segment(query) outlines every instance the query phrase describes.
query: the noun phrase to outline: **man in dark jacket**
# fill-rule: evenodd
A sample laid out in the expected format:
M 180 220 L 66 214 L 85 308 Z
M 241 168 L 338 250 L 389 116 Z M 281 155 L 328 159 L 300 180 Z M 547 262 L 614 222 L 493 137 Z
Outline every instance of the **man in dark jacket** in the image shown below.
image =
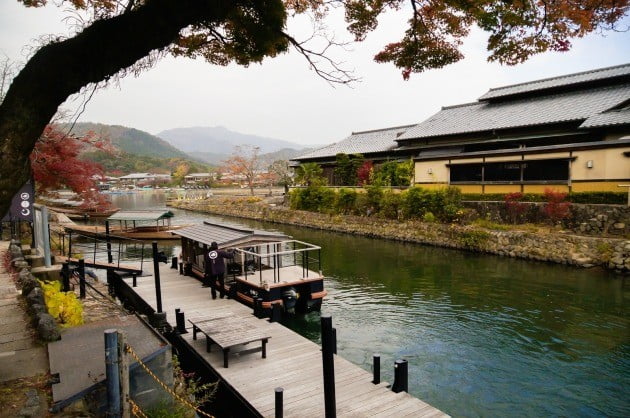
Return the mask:
M 207 253 L 205 263 L 204 287 L 208 287 L 208 279 L 210 283 L 212 298 L 216 300 L 217 281 L 219 282 L 218 289 L 221 298 L 223 298 L 225 293 L 224 283 L 225 269 L 225 264 L 224 259 L 233 259 L 234 257 L 233 253 L 227 251 L 219 250 L 216 242 L 211 242 L 210 251 Z

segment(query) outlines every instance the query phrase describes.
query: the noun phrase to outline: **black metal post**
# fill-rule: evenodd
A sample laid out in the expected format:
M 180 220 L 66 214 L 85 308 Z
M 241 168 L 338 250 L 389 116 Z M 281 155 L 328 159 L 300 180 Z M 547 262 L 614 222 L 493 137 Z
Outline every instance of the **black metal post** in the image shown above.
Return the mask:
M 68 250 L 68 258 L 71 258 L 72 254 L 72 232 L 70 229 L 69 233 Z
M 179 273 L 180 275 L 184 275 L 183 264 L 183 262 L 179 262 Z
M 86 297 L 85 278 L 85 263 L 84 259 L 80 259 L 78 268 L 79 274 L 80 299 L 84 299 Z
M 336 328 L 333 327 L 332 329 L 333 345 L 333 350 L 334 354 L 337 354 L 337 333 Z
M 392 391 L 396 393 L 403 391 L 408 392 L 408 364 L 407 360 L 402 359 L 396 361 L 394 366 L 395 370 L 394 382 L 392 386 Z
M 373 379 L 372 383 L 375 384 L 379 384 L 381 380 L 380 379 L 380 354 L 373 354 Z
M 328 418 L 336 417 L 335 385 L 334 368 L 334 358 L 332 317 L 328 315 L 321 317 L 321 330 L 322 352 L 323 373 L 324 385 L 325 417 Z
M 63 291 L 66 292 L 70 291 L 70 274 L 69 267 L 68 263 L 64 263 L 62 264 L 61 275 L 62 279 Z
M 136 273 L 132 273 L 132 287 L 137 287 L 137 275 Z
M 177 269 L 178 267 L 178 258 L 176 257 L 172 257 L 171 265 L 171 269 Z
M 182 334 L 187 333 L 185 326 L 185 315 L 183 311 L 179 308 L 178 307 L 175 311 L 177 333 Z
M 275 387 L 275 418 L 283 418 L 283 390 L 285 390 L 281 387 L 277 387 L 276 389 Z
M 106 241 L 107 249 L 108 263 L 111 264 L 113 263 L 113 258 L 112 253 L 110 233 L 110 225 L 108 220 L 105 221 L 106 235 Z
M 262 303 L 263 299 L 261 297 L 258 297 L 254 298 L 254 315 L 258 318 L 263 318 L 264 315 L 263 310 Z
M 158 255 L 158 250 L 157 241 L 152 241 L 153 258 L 154 276 L 155 282 L 156 300 L 157 308 L 157 312 L 160 313 L 162 312 L 161 287 L 160 282 L 159 262 Z
M 271 305 L 272 309 L 271 310 L 271 315 L 270 322 L 280 322 L 282 318 L 282 305 L 280 302 L 276 302 Z

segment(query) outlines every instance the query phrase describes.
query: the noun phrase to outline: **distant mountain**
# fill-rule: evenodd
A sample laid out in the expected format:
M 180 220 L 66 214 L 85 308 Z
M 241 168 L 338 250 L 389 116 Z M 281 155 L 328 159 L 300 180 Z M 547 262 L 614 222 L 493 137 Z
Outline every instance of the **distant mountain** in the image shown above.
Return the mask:
M 144 131 L 117 125 L 108 125 L 96 123 L 83 122 L 81 123 L 76 123 L 72 130 L 74 134 L 81 135 L 93 130 L 98 135 L 109 140 L 119 149 L 127 153 L 142 156 L 166 158 L 182 158 L 189 159 L 194 158 L 159 137 L 150 134 Z M 63 124 L 64 127 L 69 127 L 69 124 Z
M 301 155 L 311 150 L 308 148 L 298 150 L 286 148 L 269 153 L 260 154 L 260 159 L 263 165 L 268 165 L 278 160 L 289 160 L 294 157 Z M 207 152 L 197 152 L 195 153 L 190 153 L 189 155 L 205 163 L 218 166 L 222 165 L 224 161 L 228 159 L 232 155 L 231 151 L 229 154 L 223 154 Z
M 235 132 L 219 126 L 220 127 L 201 127 L 179 128 L 162 131 L 157 136 L 167 141 L 172 145 L 186 152 L 196 154 L 200 152 L 205 153 L 228 155 L 232 154 L 235 146 L 240 145 L 251 145 L 260 147 L 261 153 L 266 153 L 278 151 L 285 148 L 292 149 L 303 149 L 303 145 L 282 140 Z

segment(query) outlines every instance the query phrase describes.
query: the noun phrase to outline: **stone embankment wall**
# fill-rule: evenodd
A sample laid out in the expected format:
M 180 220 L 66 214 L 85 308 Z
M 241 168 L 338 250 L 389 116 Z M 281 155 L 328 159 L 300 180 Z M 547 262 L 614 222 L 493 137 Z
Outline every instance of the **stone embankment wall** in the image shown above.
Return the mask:
M 246 199 L 227 199 L 216 198 L 190 201 L 181 200 L 168 203 L 174 207 L 198 211 L 260 220 L 326 230 L 460 249 L 492 254 L 587 267 L 599 266 L 625 273 L 630 272 L 630 240 L 584 236 L 555 232 L 516 230 L 497 231 L 470 225 L 428 223 L 415 220 L 403 221 L 396 221 L 373 217 L 363 217 L 347 215 L 330 215 L 318 213 L 291 210 L 284 207 L 251 202 Z
M 563 223 L 563 227 L 580 234 L 597 235 L 612 235 L 620 237 L 627 237 L 630 233 L 630 207 L 622 205 L 584 204 L 572 204 L 570 210 L 571 214 Z M 504 202 L 488 201 L 468 201 L 463 203 L 464 207 L 475 210 L 478 216 L 497 222 L 511 222 Z M 526 209 L 522 215 L 520 221 L 534 223 L 545 223 L 546 219 L 542 210 L 544 203 L 534 203 L 522 202 Z

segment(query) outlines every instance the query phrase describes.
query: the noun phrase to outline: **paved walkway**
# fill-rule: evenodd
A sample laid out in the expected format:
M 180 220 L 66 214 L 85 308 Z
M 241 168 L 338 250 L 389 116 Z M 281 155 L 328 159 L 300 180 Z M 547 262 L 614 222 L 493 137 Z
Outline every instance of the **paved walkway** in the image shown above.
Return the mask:
M 10 275 L 5 269 L 2 261 L 9 247 L 9 241 L 0 241 L 0 382 L 38 375 L 48 371 L 48 361 L 45 347 L 35 343 L 34 332 L 29 323 L 29 319 L 25 311 L 25 305 L 18 300 L 19 293 Z

